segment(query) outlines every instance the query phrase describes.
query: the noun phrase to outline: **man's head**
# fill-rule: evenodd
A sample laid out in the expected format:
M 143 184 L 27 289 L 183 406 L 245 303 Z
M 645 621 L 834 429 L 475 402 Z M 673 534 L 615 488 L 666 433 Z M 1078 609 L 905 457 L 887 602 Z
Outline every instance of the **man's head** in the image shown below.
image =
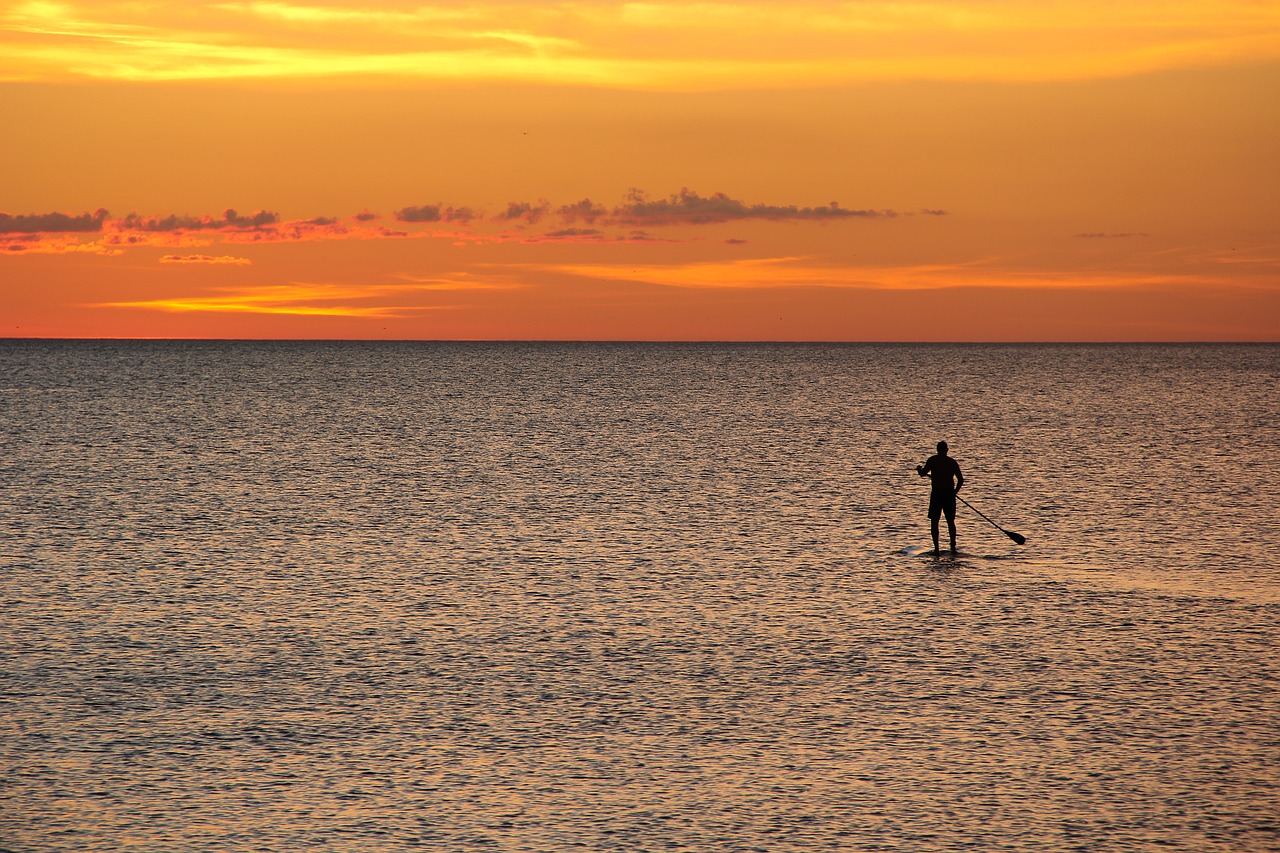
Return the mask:
M 948 447 L 947 442 L 943 441 L 939 441 L 937 444 L 937 453 L 940 455 L 947 455 L 948 451 Z

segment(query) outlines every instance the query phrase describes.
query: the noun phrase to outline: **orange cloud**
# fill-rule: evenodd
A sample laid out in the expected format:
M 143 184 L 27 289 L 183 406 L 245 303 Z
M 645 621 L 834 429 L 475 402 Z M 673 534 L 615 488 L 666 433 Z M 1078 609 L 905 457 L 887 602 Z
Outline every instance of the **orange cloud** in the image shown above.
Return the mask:
M 111 256 L 124 254 L 124 249 L 112 245 L 106 240 L 83 242 L 62 235 L 31 234 L 12 237 L 0 235 L 0 256 L 14 256 L 30 254 L 47 254 L 51 255 L 70 254 L 89 254 Z
M 250 259 L 231 256 L 213 256 L 196 254 L 198 255 L 165 255 L 160 258 L 160 263 L 195 264 L 211 264 L 248 265 L 252 263 Z
M 180 248 L 201 247 L 212 245 L 214 241 L 210 236 L 198 236 L 182 232 L 138 232 L 114 231 L 104 234 L 98 243 L 123 251 L 125 249 L 148 247 Z

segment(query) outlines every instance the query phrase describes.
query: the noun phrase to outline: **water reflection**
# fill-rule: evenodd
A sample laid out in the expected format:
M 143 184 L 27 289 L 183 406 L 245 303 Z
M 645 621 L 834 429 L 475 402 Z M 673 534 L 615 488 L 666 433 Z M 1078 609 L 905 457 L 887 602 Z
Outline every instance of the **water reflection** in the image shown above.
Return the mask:
M 911 347 L 151 344 L 5 344 L 3 490 L 3 612 L 2 837 L 19 850 L 807 850 L 1261 850 L 1275 845 L 1276 577 L 1261 544 L 1277 531 L 1275 478 L 1256 478 L 1274 447 L 1275 348 L 986 347 L 967 350 L 948 399 L 927 394 L 918 366 L 931 355 Z M 961 516 L 961 555 L 933 560 L 915 463 L 942 433 L 965 466 L 967 497 L 1032 540 L 1022 550 L 974 517 Z M 1198 487 L 1172 506 L 1169 487 L 1191 472 Z M 1009 394 L 994 378 L 1017 372 L 1021 393 Z M 1152 435 L 1178 436 L 1177 454 L 1152 444 Z

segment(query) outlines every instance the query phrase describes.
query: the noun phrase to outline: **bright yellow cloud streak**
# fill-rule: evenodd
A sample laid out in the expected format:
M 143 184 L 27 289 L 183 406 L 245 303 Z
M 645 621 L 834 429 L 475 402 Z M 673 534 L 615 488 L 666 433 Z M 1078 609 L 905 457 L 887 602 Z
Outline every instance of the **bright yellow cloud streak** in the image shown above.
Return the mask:
M 1128 288 L 1158 285 L 1185 285 L 1214 286 L 1228 283 L 1223 279 L 1184 273 L 1172 273 L 1078 270 L 1036 270 L 1012 268 L 990 263 L 831 267 L 814 264 L 803 258 L 783 257 L 667 265 L 636 265 L 569 264 L 533 266 L 536 270 L 604 281 L 628 281 L 680 288 L 745 289 L 811 287 L 901 290 L 925 290 L 962 287 L 980 288 Z M 1233 277 L 1230 284 L 1242 284 Z
M 217 295 L 173 297 L 148 300 L 99 303 L 91 307 L 136 308 L 173 313 L 220 313 L 369 318 L 394 318 L 408 316 L 419 312 L 455 308 L 455 305 L 358 304 L 378 302 L 412 293 L 511 290 L 522 286 L 509 281 L 486 281 L 460 274 L 454 277 L 424 278 L 406 275 L 396 276 L 409 284 L 349 285 L 307 283 L 222 288 Z M 213 258 L 205 262 L 237 262 L 245 259 Z M 193 262 L 199 262 L 205 256 L 198 256 Z
M 802 86 L 884 79 L 988 79 L 1013 81 L 1094 78 L 1185 66 L 1265 61 L 1280 59 L 1280 4 L 1247 0 L 1202 0 L 1174 3 L 1141 0 L 1120 4 L 1098 0 L 1003 0 L 908 3 L 794 3 L 494 3 L 431 6 L 384 4 L 377 8 L 280 2 L 135 4 L 22 2 L 0 13 L 0 80 L 116 79 L 137 81 L 372 78 L 408 84 L 436 81 L 531 82 L 664 90 Z
M 260 287 L 229 289 L 219 296 L 185 297 L 138 301 L 101 303 L 95 307 L 138 308 L 178 313 L 203 312 L 370 318 L 388 318 L 404 316 L 408 313 L 434 309 L 441 306 L 388 306 L 382 305 L 322 304 L 350 300 L 366 300 L 378 294 L 378 290 L 326 285 L 280 285 Z

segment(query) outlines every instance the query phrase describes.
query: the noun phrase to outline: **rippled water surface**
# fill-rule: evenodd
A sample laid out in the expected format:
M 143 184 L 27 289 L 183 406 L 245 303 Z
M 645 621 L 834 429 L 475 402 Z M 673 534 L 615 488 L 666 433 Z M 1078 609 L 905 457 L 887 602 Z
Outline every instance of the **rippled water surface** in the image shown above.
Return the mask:
M 1280 703 L 1277 699 L 1280 346 L 934 346 L 0 342 L 0 850 L 9 851 L 902 851 L 1280 850 Z M 927 484 L 913 470 L 946 438 L 969 480 L 961 496 L 1028 542 L 1022 548 L 962 505 L 958 557 L 928 555 Z

